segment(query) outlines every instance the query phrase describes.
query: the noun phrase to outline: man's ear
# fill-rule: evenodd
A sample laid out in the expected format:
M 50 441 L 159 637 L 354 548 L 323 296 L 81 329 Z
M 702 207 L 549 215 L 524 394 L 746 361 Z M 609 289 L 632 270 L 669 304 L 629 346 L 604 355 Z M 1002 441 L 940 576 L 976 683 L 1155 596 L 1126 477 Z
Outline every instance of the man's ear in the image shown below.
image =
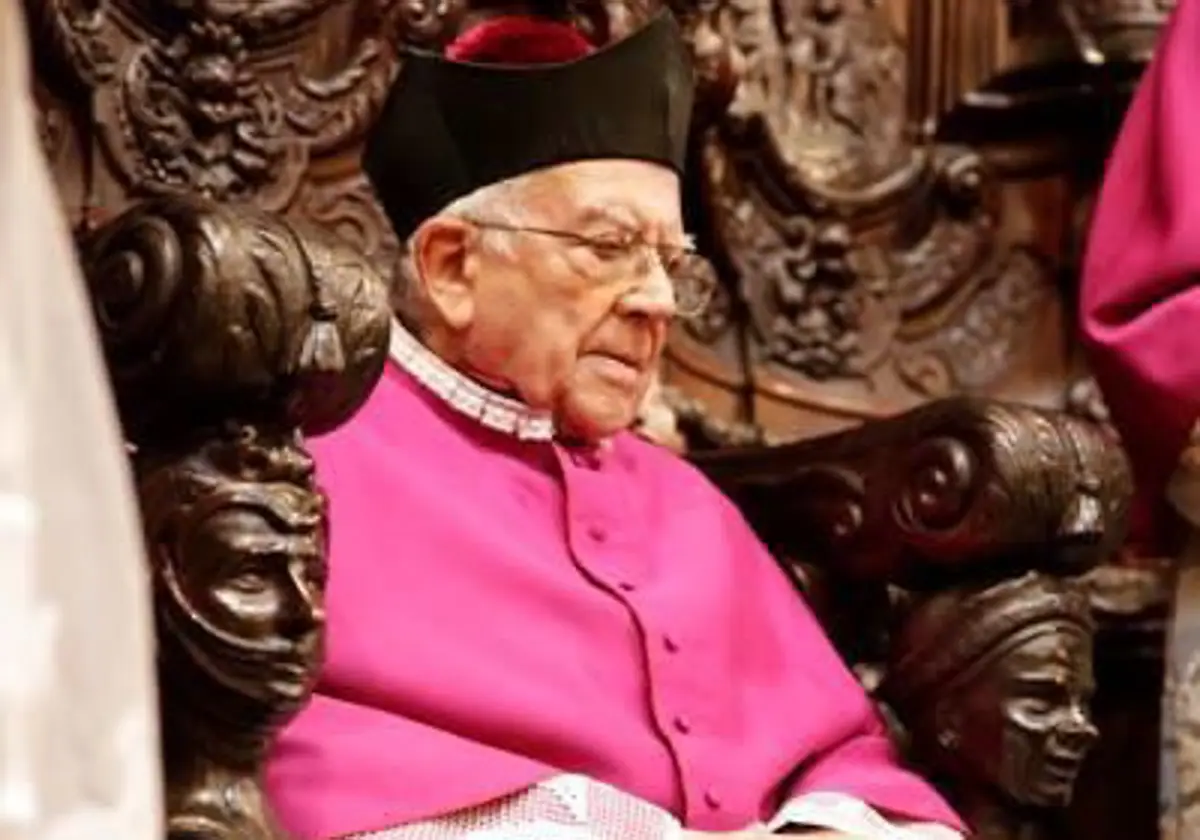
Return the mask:
M 475 317 L 475 296 L 473 262 L 470 245 L 477 231 L 468 222 L 450 217 L 435 217 L 423 222 L 411 240 L 411 255 L 416 276 L 413 280 L 420 284 L 425 298 L 447 327 L 455 331 L 466 329 Z

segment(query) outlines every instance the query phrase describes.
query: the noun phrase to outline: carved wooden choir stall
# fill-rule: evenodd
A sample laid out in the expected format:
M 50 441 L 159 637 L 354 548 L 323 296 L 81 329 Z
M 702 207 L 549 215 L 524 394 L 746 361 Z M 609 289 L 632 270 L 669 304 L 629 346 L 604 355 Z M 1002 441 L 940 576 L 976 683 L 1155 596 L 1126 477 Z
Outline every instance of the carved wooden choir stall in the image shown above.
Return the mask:
M 1125 51 L 1129 59 L 1083 107 L 1116 108 L 1162 18 L 1161 3 L 1127 19 L 1104 13 L 1130 4 L 1065 2 L 1060 24 L 1023 18 L 1035 4 L 974 0 L 677 1 L 702 71 L 688 212 L 726 280 L 714 308 L 674 334 L 663 379 L 694 459 L 732 496 L 817 609 L 834 639 L 879 699 L 904 747 L 988 838 L 1110 836 L 1072 833 L 1064 810 L 1097 733 L 1091 721 L 1096 566 L 1119 549 L 1130 488 L 1126 464 L 1105 427 L 1068 411 L 1080 377 L 1061 301 L 1069 300 L 1067 230 L 1080 177 L 1030 153 L 1062 142 L 1060 127 L 1032 119 L 1049 87 L 1079 105 L 1078 49 Z M 141 495 L 157 613 L 170 835 L 177 837 L 278 837 L 258 784 L 263 753 L 274 732 L 305 703 L 321 656 L 325 512 L 302 437 L 344 423 L 365 400 L 384 363 L 396 244 L 357 167 L 357 149 L 394 72 L 398 43 L 439 44 L 487 4 L 339 0 L 25 0 L 36 54 L 42 136 L 80 245 Z M 648 2 L 577 3 L 567 9 L 600 38 L 617 37 L 648 12 Z M 1097 796 L 1122 796 L 1119 780 Z

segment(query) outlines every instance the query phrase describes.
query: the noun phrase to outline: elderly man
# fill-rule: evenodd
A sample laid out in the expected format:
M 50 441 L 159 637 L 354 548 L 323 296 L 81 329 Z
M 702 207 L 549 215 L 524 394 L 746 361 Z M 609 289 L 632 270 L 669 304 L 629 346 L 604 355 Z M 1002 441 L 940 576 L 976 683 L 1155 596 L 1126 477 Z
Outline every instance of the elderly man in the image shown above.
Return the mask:
M 958 818 L 925 783 L 899 766 L 870 703 L 791 586 L 731 504 L 682 460 L 627 433 L 655 370 L 673 316 L 702 309 L 709 286 L 682 227 L 679 195 L 693 85 L 687 51 L 672 17 L 664 14 L 627 39 L 598 51 L 567 25 L 516 17 L 493 18 L 465 32 L 443 55 L 410 54 L 367 149 L 365 167 L 398 234 L 408 241 L 415 286 L 413 332 L 395 325 L 390 369 L 365 409 L 346 429 L 313 444 L 332 517 L 328 660 L 317 697 L 282 739 L 269 771 L 272 798 L 287 828 L 304 837 L 347 835 L 395 838 L 655 838 L 804 831 L 834 838 L 958 837 Z

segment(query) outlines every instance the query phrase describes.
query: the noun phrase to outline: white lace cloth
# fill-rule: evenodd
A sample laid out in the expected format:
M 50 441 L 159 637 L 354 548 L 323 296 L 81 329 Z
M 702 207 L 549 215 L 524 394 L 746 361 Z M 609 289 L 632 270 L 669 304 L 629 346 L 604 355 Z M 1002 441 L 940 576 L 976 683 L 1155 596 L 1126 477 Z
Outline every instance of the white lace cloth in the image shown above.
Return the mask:
M 511 796 L 424 822 L 353 836 L 354 840 L 678 840 L 685 834 L 678 820 L 662 808 L 584 776 L 564 774 L 552 778 Z M 947 826 L 929 823 L 892 823 L 860 800 L 839 793 L 814 793 L 789 801 L 767 825 L 746 827 L 762 834 L 775 833 L 789 826 L 833 829 L 863 840 L 964 840 L 961 834 Z

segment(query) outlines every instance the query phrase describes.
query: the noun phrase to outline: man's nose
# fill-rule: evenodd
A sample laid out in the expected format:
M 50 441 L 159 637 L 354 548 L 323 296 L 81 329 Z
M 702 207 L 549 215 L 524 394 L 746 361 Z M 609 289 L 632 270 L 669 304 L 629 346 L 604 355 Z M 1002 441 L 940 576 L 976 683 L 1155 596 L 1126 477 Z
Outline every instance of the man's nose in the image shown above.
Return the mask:
M 669 319 L 676 315 L 676 302 L 674 285 L 670 277 L 656 260 L 653 269 L 643 281 L 619 299 L 616 310 L 622 315 L 639 315 L 645 317 Z

